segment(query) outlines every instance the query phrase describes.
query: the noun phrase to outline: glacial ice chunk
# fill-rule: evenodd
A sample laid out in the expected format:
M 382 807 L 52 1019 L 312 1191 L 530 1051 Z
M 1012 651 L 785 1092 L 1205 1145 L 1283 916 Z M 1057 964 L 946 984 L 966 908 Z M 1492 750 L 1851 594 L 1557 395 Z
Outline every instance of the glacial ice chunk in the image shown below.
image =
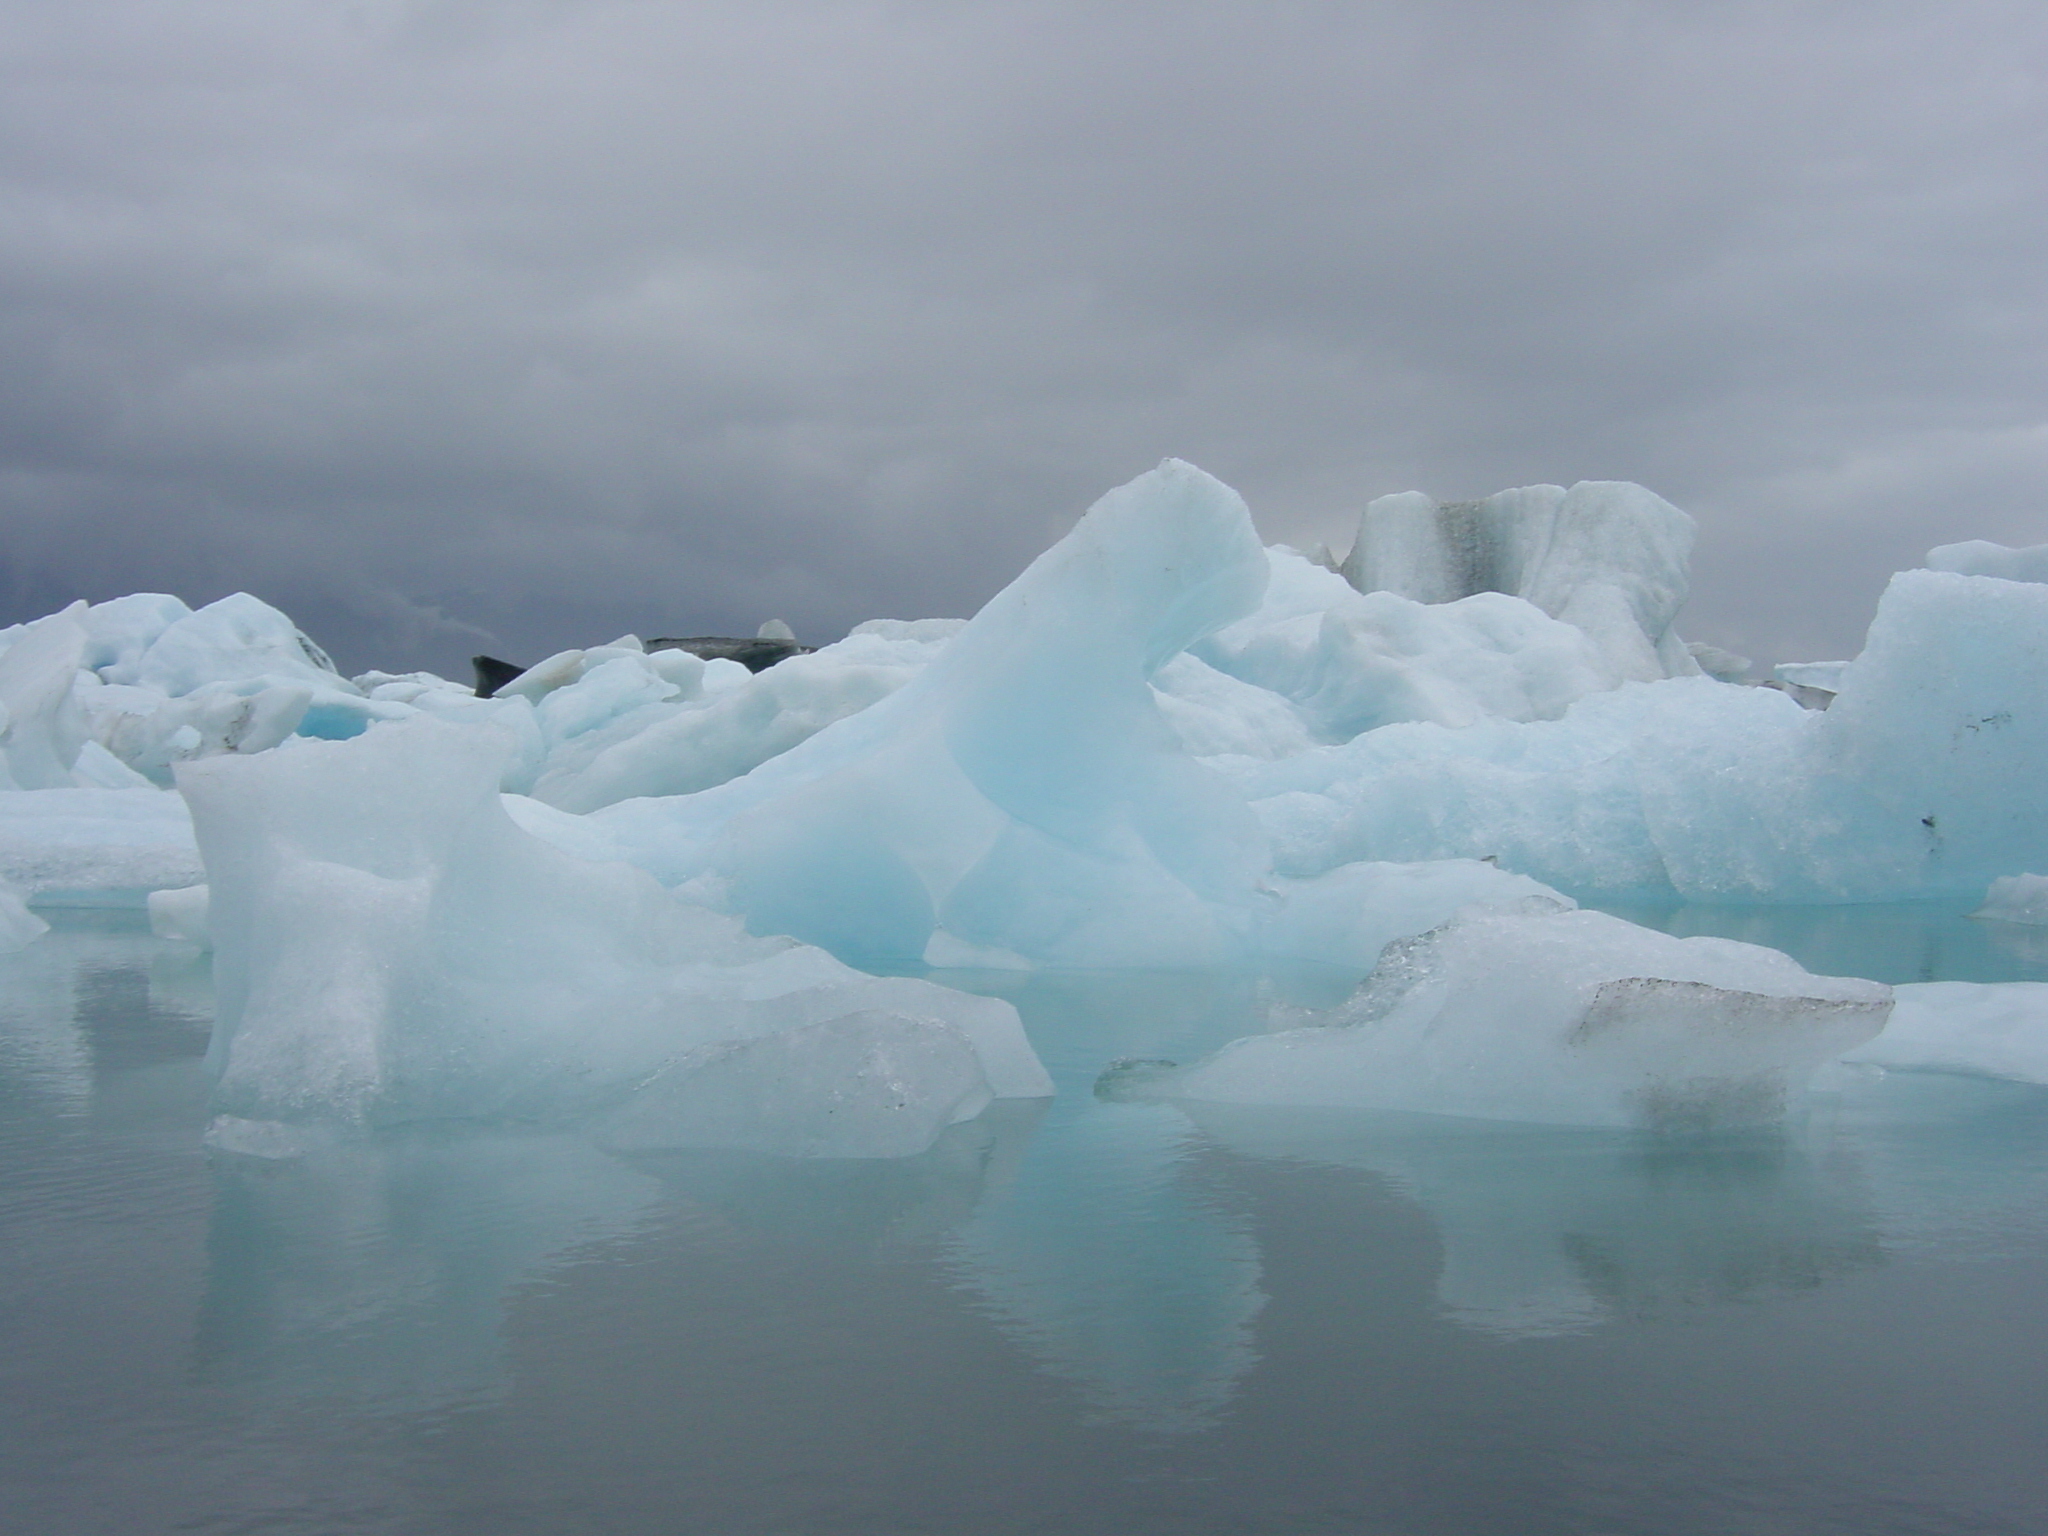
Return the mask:
M 2018 874 L 1992 880 L 1981 906 L 1969 915 L 1982 919 L 2033 925 L 2048 925 L 2048 875 Z
M 2048 983 L 2020 982 L 1989 984 L 1934 982 L 1906 984 L 1894 988 L 1896 1004 L 1890 1021 L 1879 1035 L 1846 1054 L 1844 1060 L 1899 1070 L 1933 1071 L 2048 1085 Z
M 1782 692 L 1681 677 L 1583 697 L 1557 721 L 1482 720 L 1456 731 L 1428 722 L 1397 724 L 1278 762 L 1218 759 L 1215 765 L 1245 793 L 1274 842 L 1277 868 L 1300 878 L 1348 861 L 1485 857 L 1574 894 L 1666 891 L 1710 901 L 1868 901 L 1976 895 L 1995 877 L 2048 867 L 2048 820 L 2037 813 L 2039 768 L 2048 754 L 2048 586 L 1920 570 L 1896 574 L 1881 600 L 1863 652 L 1839 673 L 1840 692 L 1825 713 L 1801 709 Z
M 1774 680 L 1801 688 L 1811 688 L 1833 694 L 1841 692 L 1843 678 L 1850 663 L 1846 661 L 1824 661 L 1826 662 L 1781 663 L 1772 666 Z
M 212 946 L 208 919 L 209 895 L 207 886 L 201 885 L 150 892 L 147 899 L 147 910 L 152 932 L 158 937 L 191 943 L 209 950 Z
M 175 793 L 149 787 L 120 789 L 82 788 L 0 793 L 0 877 L 40 906 L 140 907 L 151 890 L 188 886 L 205 879 L 185 804 Z
M 895 1155 L 924 1126 L 935 1134 L 969 1103 L 958 1050 L 911 1051 L 877 1040 L 905 1112 L 848 1120 L 860 1129 L 834 1130 L 836 1079 L 828 1064 L 846 1036 L 827 1032 L 752 1053 L 717 1048 L 878 1010 L 966 1040 L 988 1094 L 1042 1096 L 1051 1087 L 1010 1006 L 913 980 L 866 978 L 813 947 L 747 936 L 734 919 L 679 901 L 637 868 L 581 860 L 526 835 L 505 814 L 498 788 L 511 744 L 494 730 L 415 717 L 347 742 L 307 742 L 288 752 L 208 758 L 177 769 L 206 863 L 219 1013 L 210 1053 L 216 1114 L 251 1122 L 374 1124 L 449 1117 L 571 1121 L 629 1110 L 638 1092 L 651 1089 L 650 1108 L 628 1114 L 637 1145 L 649 1145 L 663 1125 L 677 1139 L 737 1131 L 852 1155 Z M 759 1102 L 751 1119 L 720 1121 L 686 1092 L 672 1115 L 652 1107 L 700 1071 Z
M 1195 653 L 1210 666 L 1289 701 L 1322 742 L 1341 742 L 1394 722 L 1429 721 L 1460 728 L 1487 718 L 1526 720 L 1556 718 L 1578 698 L 1615 687 L 1624 677 L 1584 632 L 1515 597 L 1487 591 L 1432 605 L 1391 591 L 1356 592 L 1333 574 L 1286 550 L 1270 550 L 1271 581 L 1260 609 L 1200 642 Z M 1268 749 L 1252 755 L 1271 758 L 1284 753 Z
M 1699 668 L 1670 627 L 1687 594 L 1695 525 L 1688 515 L 1640 486 L 1625 482 L 1580 482 L 1568 490 L 1547 484 L 1504 491 L 1476 502 L 1438 503 L 1417 491 L 1377 499 L 1367 507 L 1342 574 L 1360 592 L 1390 591 L 1430 605 L 1488 592 L 1515 595 L 1586 634 L 1621 677 L 1643 681 L 1696 674 Z
M 916 961 L 933 950 L 1006 951 L 1038 963 L 1085 965 L 1204 963 L 1244 954 L 1267 849 L 1240 797 L 1181 749 L 1148 681 L 1190 644 L 1257 606 L 1269 568 L 1241 498 L 1193 466 L 1171 461 L 1101 499 L 1070 534 L 988 604 L 921 673 L 885 700 L 826 729 L 739 779 L 692 796 L 620 802 L 592 816 L 670 884 L 706 878 L 757 932 L 783 932 L 865 961 Z
M 1598 912 L 1566 910 L 1539 898 L 1505 909 L 1476 907 L 1422 936 L 1393 943 L 1366 984 L 1320 1026 L 1240 1039 L 1190 1067 L 1135 1078 L 1120 1088 L 1126 1096 L 1413 1111 L 1495 1120 L 1686 1129 L 1773 1121 L 1783 1116 L 1816 1067 L 1878 1033 L 1891 1007 L 1891 989 L 1869 981 L 1812 976 L 1782 953 L 1724 939 L 1675 939 Z
M 725 659 L 707 663 L 686 651 L 665 650 L 632 659 L 616 658 L 550 690 L 540 701 L 539 718 L 548 742 L 546 761 L 532 786 L 533 797 L 570 811 L 587 812 L 630 798 L 689 794 L 726 783 L 807 740 L 830 724 L 870 707 L 902 687 L 938 652 L 954 626 L 901 624 L 891 629 L 885 621 L 862 626 L 837 644 L 788 659 L 756 675 Z
M 235 593 L 176 620 L 161 631 L 129 668 L 116 664 L 103 673 L 107 682 L 136 684 L 175 698 L 208 684 L 259 678 L 293 679 L 320 688 L 353 691 L 353 685 L 338 676 L 331 660 L 280 611 L 246 593 Z
M 113 683 L 131 683 L 143 655 L 171 626 L 191 616 L 192 610 L 178 597 L 158 593 L 138 593 L 91 605 L 81 618 L 89 640 L 82 664 Z

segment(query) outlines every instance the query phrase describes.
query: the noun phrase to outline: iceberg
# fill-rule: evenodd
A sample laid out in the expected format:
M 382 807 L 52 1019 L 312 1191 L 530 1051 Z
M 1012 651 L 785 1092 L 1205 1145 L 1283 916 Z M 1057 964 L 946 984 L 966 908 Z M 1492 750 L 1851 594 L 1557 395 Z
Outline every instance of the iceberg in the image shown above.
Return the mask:
M 1200 964 L 1245 957 L 1267 861 L 1265 842 L 1239 795 L 1182 749 L 1148 680 L 1195 641 L 1257 607 L 1269 568 L 1240 497 L 1192 466 L 1172 461 L 1098 501 L 1072 532 L 987 605 L 929 665 L 887 698 L 726 784 L 691 796 L 622 801 L 591 817 L 666 884 L 713 890 L 757 932 L 789 934 L 863 963 L 1029 963 L 1088 966 Z
M 74 769 L 88 737 L 84 718 L 73 691 L 89 637 L 80 619 L 88 607 L 83 602 L 14 630 L 0 654 L 0 790 L 40 790 L 75 787 Z
M 1981 905 L 1970 915 L 1982 919 L 2039 926 L 2048 925 L 2048 877 L 2034 874 L 2017 874 L 1992 880 Z
M 1392 723 L 1424 720 L 1459 729 L 1488 718 L 1528 720 L 1557 718 L 1578 698 L 1615 687 L 1626 678 L 1586 633 L 1517 598 L 1486 590 L 1435 605 L 1384 589 L 1358 594 L 1338 576 L 1287 550 L 1273 550 L 1267 597 L 1257 610 L 1199 643 L 1193 653 L 1212 668 L 1289 701 L 1318 743 L 1342 742 Z M 1249 755 L 1273 758 L 1275 752 L 1257 749 Z
M 1676 637 L 1694 531 L 1689 517 L 1638 485 L 1533 486 L 1448 505 L 1414 493 L 1373 501 L 1345 561 L 1262 547 L 1242 499 L 1194 466 L 1172 460 L 1110 493 L 971 620 L 876 621 L 763 669 L 627 637 L 550 656 L 485 697 L 427 672 L 341 675 L 289 617 L 243 592 L 197 609 L 162 593 L 70 608 L 0 633 L 0 882 L 0 944 L 34 938 L 33 905 L 147 905 L 158 934 L 212 950 L 224 1001 L 213 1050 L 219 1145 L 289 1147 L 302 1126 L 505 1117 L 584 1123 L 618 1148 L 684 1145 L 827 1156 L 907 1156 L 997 1099 L 1047 1092 L 1047 1077 L 1007 1007 L 880 971 L 1319 966 L 1367 989 L 1335 1013 L 1159 1078 L 1179 1092 L 1606 1125 L 1774 1118 L 1795 1102 L 1814 1066 L 1874 1034 L 1890 994 L 1805 973 L 1773 952 L 1670 939 L 1571 907 L 1577 897 L 1828 903 L 1987 896 L 1979 916 L 2032 922 L 2048 841 L 2035 790 L 2048 744 L 2048 590 L 2027 550 L 1948 545 L 1890 583 L 1854 660 L 1779 664 L 1763 686 L 1742 685 L 1744 658 Z M 1912 1054 L 1918 1023 L 1872 1049 Z
M 917 675 L 962 626 L 958 621 L 868 621 L 835 645 L 788 658 L 757 674 L 730 660 L 704 661 L 687 651 L 619 652 L 591 666 L 592 652 L 579 652 L 583 669 L 569 681 L 542 690 L 537 715 L 547 754 L 531 785 L 533 797 L 571 812 L 587 812 L 631 798 L 684 795 L 725 783 L 792 749 L 829 725 L 880 702 Z M 498 697 L 517 696 L 526 680 L 545 673 L 551 659 L 498 691 Z
M 1654 893 L 1711 901 L 1840 902 L 1971 896 L 1996 877 L 2048 866 L 2048 820 L 2035 811 L 2035 768 L 2048 753 L 2048 586 L 1920 570 L 1897 574 L 1883 594 L 1863 653 L 1840 673 L 1840 690 L 1826 712 L 1805 711 L 1783 693 L 1694 677 L 1631 685 L 1578 699 L 1557 721 L 1484 720 L 1460 730 L 1425 722 L 1402 723 L 1279 761 L 1217 760 L 1246 795 L 1274 842 L 1277 868 L 1298 877 L 1357 859 L 1485 858 L 1576 895 Z
M 1421 936 L 1392 944 L 1363 988 L 1315 1025 L 1244 1038 L 1186 1068 L 1135 1067 L 1112 1073 L 1107 1087 L 1125 1097 L 1408 1111 L 1493 1120 L 1691 1130 L 1776 1122 L 1794 1108 L 1816 1068 L 1878 1034 L 1892 1008 L 1892 990 L 1875 982 L 1812 976 L 1779 952 L 1719 938 L 1676 939 L 1597 912 L 1570 910 L 1539 896 L 1505 907 L 1475 907 Z
M 1991 984 L 1935 982 L 1898 985 L 1892 1019 L 1882 1033 L 1845 1054 L 1844 1061 L 1902 1071 L 1924 1071 L 1993 1078 L 2048 1086 L 2048 983 L 2014 982 Z
M 137 788 L 67 788 L 0 793 L 0 879 L 12 884 L 32 906 L 140 907 L 152 891 L 190 886 L 206 879 L 186 805 L 175 792 L 145 786 Z
M 219 1012 L 210 1052 L 217 1136 L 234 1145 L 291 1145 L 293 1127 L 458 1118 L 609 1121 L 630 1145 L 778 1145 L 842 1156 L 898 1155 L 1001 1097 L 1042 1096 L 1051 1086 L 1009 1006 L 910 979 L 873 979 L 790 939 L 748 937 L 733 919 L 676 900 L 638 869 L 574 858 L 522 832 L 505 813 L 497 786 L 511 745 L 499 734 L 420 717 L 355 739 L 251 757 L 220 756 L 178 768 L 206 868 Z
M 1391 591 L 1426 604 L 1450 603 L 1481 593 L 1511 594 L 1583 632 L 1621 676 L 1637 680 L 1696 675 L 1701 669 L 1670 627 L 1687 594 L 1689 559 L 1697 527 L 1687 514 L 1640 486 L 1625 482 L 1581 482 L 1568 489 L 1541 484 L 1502 492 L 1476 502 L 1439 503 L 1417 491 L 1379 498 L 1366 507 L 1353 548 L 1341 567 L 1344 578 L 1361 592 Z

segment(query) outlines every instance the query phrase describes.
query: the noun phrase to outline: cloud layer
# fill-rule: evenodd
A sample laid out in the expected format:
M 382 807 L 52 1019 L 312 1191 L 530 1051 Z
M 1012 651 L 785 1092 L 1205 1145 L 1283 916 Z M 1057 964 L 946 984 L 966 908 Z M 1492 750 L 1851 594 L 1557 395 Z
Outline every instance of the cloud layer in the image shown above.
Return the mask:
M 1852 651 L 1886 573 L 1953 538 L 2048 541 L 2048 21 L 2026 4 L 987 4 L 436 0 L 0 0 L 0 622 L 144 587 L 205 600 L 241 586 L 288 608 L 352 665 L 459 667 L 474 648 L 520 657 L 621 632 L 747 631 L 774 615 L 821 639 L 866 616 L 970 612 L 1107 487 L 1175 453 L 1239 486 L 1271 539 L 1343 542 L 1367 498 L 1411 486 L 1458 497 L 1539 480 L 1636 478 L 1690 509 L 1704 525 L 1687 635 L 1788 659 Z

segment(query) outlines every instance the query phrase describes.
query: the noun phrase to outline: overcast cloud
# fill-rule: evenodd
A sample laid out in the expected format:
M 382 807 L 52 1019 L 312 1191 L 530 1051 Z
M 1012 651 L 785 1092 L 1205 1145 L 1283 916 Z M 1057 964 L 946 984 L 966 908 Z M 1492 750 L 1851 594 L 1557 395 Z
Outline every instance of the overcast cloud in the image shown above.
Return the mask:
M 813 4 L 658 0 L 0 0 L 0 623 L 141 588 L 202 602 L 243 587 L 289 610 L 349 667 L 429 665 L 458 675 L 477 648 L 521 659 L 619 633 L 746 632 L 773 615 L 822 640 L 864 617 L 970 613 L 1105 489 L 1174 453 L 1237 485 L 1269 539 L 1345 545 L 1366 499 L 1408 487 L 1456 498 L 1535 481 L 1638 479 L 1695 513 L 1703 530 L 1684 633 L 1775 660 L 1853 652 L 1886 573 L 1955 538 L 2048 541 L 2048 14 L 2037 3 L 1163 4 Z

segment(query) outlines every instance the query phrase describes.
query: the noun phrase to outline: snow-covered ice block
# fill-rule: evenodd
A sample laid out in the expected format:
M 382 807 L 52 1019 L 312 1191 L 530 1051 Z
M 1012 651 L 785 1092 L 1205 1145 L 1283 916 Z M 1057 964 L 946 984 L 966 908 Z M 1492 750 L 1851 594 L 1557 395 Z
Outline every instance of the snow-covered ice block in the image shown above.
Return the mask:
M 1116 1090 L 1145 1097 L 1410 1111 L 1527 1122 L 1693 1129 L 1781 1119 L 1816 1067 L 1878 1033 L 1891 1007 L 1891 989 L 1874 982 L 1812 976 L 1780 952 L 1727 940 L 1673 938 L 1598 912 L 1568 910 L 1536 897 L 1506 909 L 1476 907 L 1425 935 L 1391 944 L 1368 982 L 1320 1026 L 1240 1039 L 1189 1068 L 1133 1075 Z
M 2016 982 L 1993 984 L 1934 982 L 1896 986 L 1896 1007 L 1882 1033 L 1846 1054 L 1844 1060 L 1899 1070 L 1946 1072 L 2048 1085 L 2048 983 Z
M 206 862 L 219 1013 L 211 1049 L 216 1113 L 241 1122 L 382 1122 L 454 1116 L 573 1120 L 628 1111 L 643 1087 L 654 1097 L 630 1118 L 636 1145 L 733 1131 L 681 1088 L 694 1073 L 764 1097 L 743 1138 L 831 1148 L 836 1155 L 893 1155 L 912 1138 L 905 1125 L 941 1128 L 980 1092 L 1009 1098 L 1044 1095 L 1051 1087 L 1010 1006 L 913 980 L 868 978 L 809 946 L 748 936 L 734 919 L 677 900 L 640 869 L 579 859 L 526 835 L 506 815 L 498 788 L 512 744 L 495 730 L 414 718 L 347 742 L 315 743 L 254 757 L 219 756 L 178 768 Z M 886 1051 L 904 1114 L 856 1120 L 865 1130 L 836 1132 L 833 1061 L 845 1058 L 844 1039 L 829 1032 L 757 1055 L 708 1050 L 878 1011 L 907 1022 L 898 1034 L 938 1038 L 949 1028 L 968 1043 L 982 1087 L 962 1094 L 959 1051 Z M 778 1098 L 760 1077 L 772 1060 L 789 1074 Z M 665 1116 L 655 1100 L 684 1106 Z
M 1976 918 L 2033 925 L 2048 925 L 2048 876 L 2020 874 L 1992 880 L 1981 905 L 1970 915 Z
M 173 792 L 148 787 L 123 789 L 82 788 L 0 793 L 0 876 L 37 905 L 140 907 L 150 891 L 193 885 L 205 878 L 185 803 Z

